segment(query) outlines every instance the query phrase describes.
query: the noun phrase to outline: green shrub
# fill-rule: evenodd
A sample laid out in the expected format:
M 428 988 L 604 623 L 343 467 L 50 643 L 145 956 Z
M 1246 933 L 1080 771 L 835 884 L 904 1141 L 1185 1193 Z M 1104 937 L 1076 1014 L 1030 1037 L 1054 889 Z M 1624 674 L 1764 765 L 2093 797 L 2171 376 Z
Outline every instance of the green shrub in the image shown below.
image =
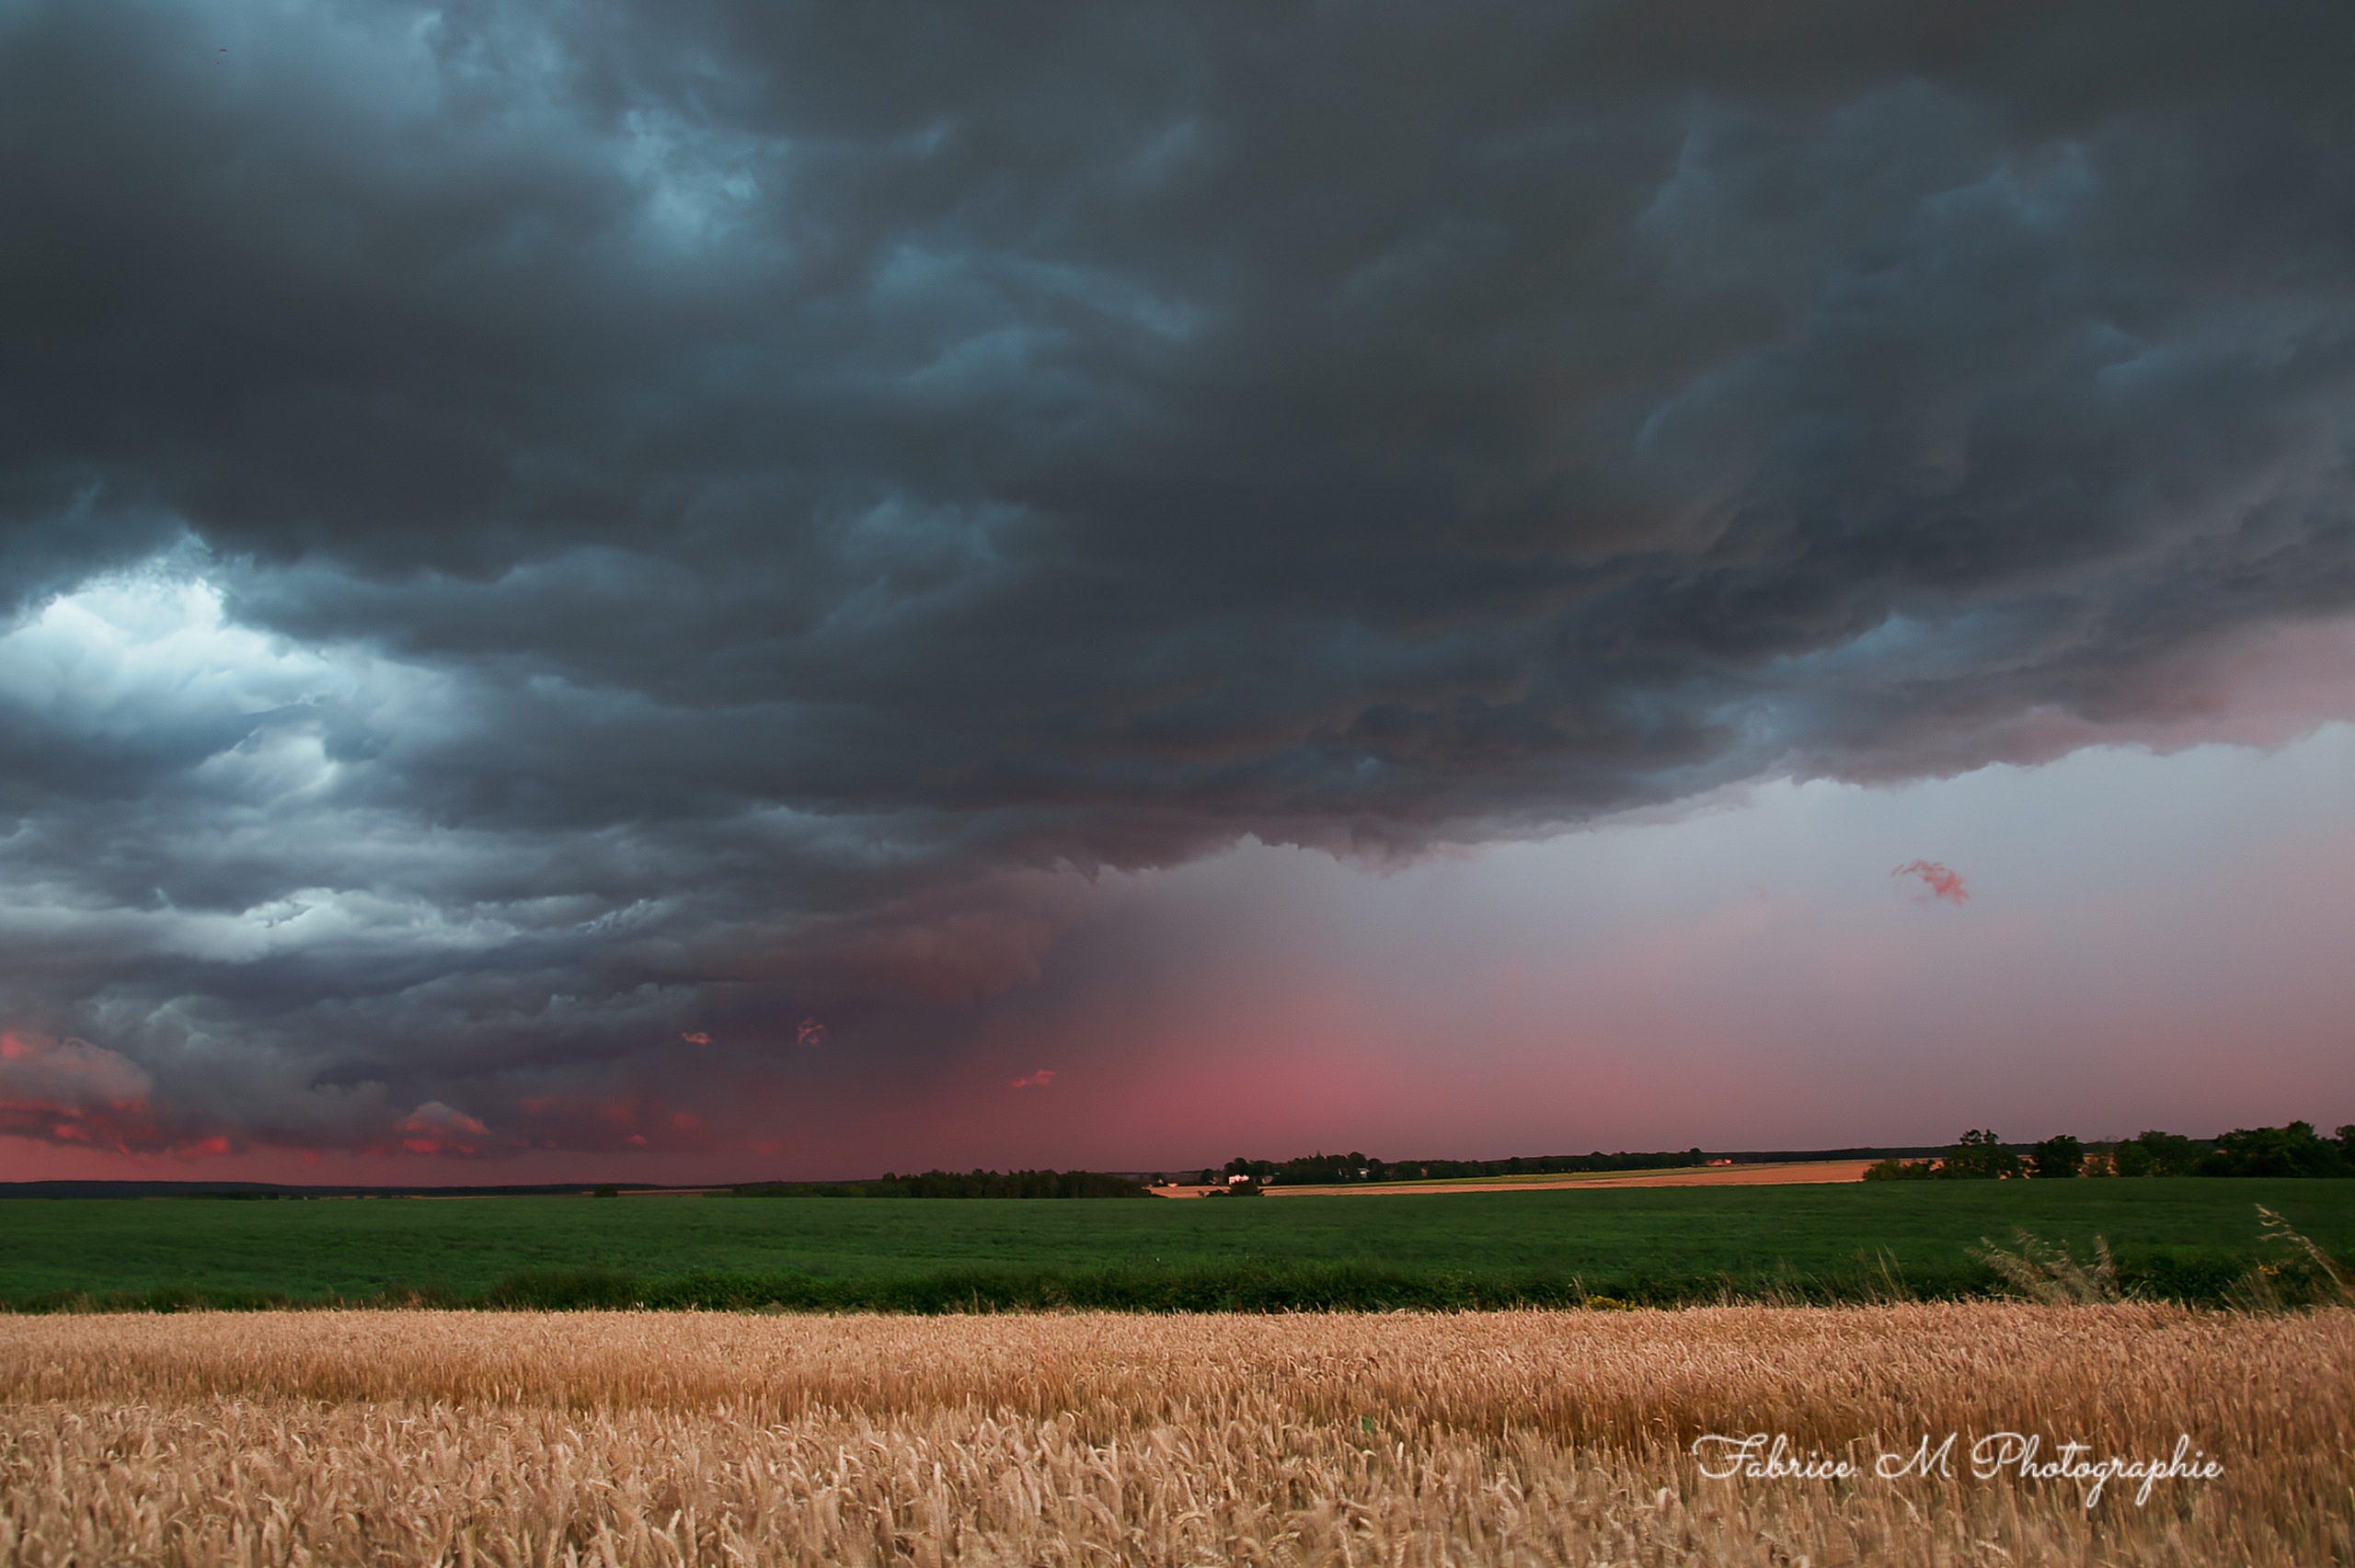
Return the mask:
M 2028 1173 L 2035 1178 L 2080 1177 L 2085 1173 L 2085 1153 L 2082 1142 L 2074 1137 L 2062 1135 L 2047 1139 L 2034 1145 L 2028 1157 Z
M 2155 1130 L 2146 1130 L 2132 1139 L 2120 1143 L 2113 1152 L 2114 1166 L 2120 1176 L 2177 1176 L 2192 1174 L 2200 1151 L 2191 1139 Z
M 1941 1162 L 1940 1174 L 1950 1179 L 1999 1179 L 2016 1177 L 2024 1173 L 2021 1159 L 2005 1148 L 1991 1129 L 1974 1129 L 1966 1132 Z
M 2296 1121 L 2279 1128 L 2236 1129 L 2216 1139 L 2213 1148 L 2198 1159 L 2193 1170 L 2200 1175 L 2257 1176 L 2343 1177 L 2355 1175 L 2355 1164 L 2348 1160 L 2344 1147 L 2349 1128 L 2341 1128 L 2339 1142 L 2322 1139 L 2309 1122 Z

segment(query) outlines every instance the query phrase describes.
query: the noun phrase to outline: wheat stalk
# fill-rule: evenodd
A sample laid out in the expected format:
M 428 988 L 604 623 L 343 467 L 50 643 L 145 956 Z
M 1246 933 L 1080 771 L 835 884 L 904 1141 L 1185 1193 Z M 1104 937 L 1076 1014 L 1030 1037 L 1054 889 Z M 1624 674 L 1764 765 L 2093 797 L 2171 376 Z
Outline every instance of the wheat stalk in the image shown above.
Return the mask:
M 933 1319 L 631 1313 L 449 1314 L 396 1311 L 0 1318 L 0 1563 L 817 1564 L 1611 1563 L 2303 1564 L 2355 1559 L 2345 1431 L 2355 1428 L 2355 1311 L 2256 1318 L 2141 1302 L 2058 1309 L 1981 1301 L 1855 1308 L 1163 1318 L 1074 1314 Z M 2091 1513 L 2066 1482 L 1947 1481 L 1837 1485 L 1705 1480 L 1687 1451 L 1702 1433 L 1787 1432 L 1795 1445 L 1863 1458 L 1936 1434 L 2012 1430 L 2085 1438 L 2126 1454 L 2164 1453 L 2185 1433 L 2225 1466 L 2214 1482 L 2172 1484 L 2142 1509 L 2113 1493 Z

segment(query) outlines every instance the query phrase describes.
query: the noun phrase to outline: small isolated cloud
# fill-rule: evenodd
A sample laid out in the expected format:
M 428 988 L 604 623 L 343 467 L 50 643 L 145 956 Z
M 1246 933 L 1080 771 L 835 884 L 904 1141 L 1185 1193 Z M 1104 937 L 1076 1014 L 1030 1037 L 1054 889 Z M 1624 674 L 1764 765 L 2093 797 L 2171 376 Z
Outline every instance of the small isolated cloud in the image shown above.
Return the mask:
M 707 1046 L 712 1042 L 709 1034 L 704 1032 L 684 1033 L 680 1037 L 686 1043 L 698 1046 Z
M 796 1039 L 798 1045 L 809 1047 L 823 1045 L 827 1033 L 826 1026 L 813 1016 L 803 1020 L 797 1029 Z
M 1960 905 L 1968 901 L 1969 894 L 1962 876 L 1937 863 L 1918 859 L 1893 869 L 1891 876 L 1918 877 L 1931 897 Z
M 1010 1082 L 1010 1087 L 1018 1090 L 1033 1087 L 1043 1087 L 1051 1084 L 1056 1075 L 1053 1070 L 1041 1068 L 1030 1074 Z

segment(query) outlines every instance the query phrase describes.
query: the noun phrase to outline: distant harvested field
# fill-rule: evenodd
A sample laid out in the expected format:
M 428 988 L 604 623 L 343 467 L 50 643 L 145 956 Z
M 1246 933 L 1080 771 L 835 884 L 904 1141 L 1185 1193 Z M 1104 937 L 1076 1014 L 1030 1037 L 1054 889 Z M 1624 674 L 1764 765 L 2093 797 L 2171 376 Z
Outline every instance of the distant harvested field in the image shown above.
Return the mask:
M 1870 1162 L 1856 1160 L 1705 1167 L 1683 1167 L 1657 1170 L 1323 1185 L 1273 1186 L 1265 1190 L 1269 1196 L 1391 1195 L 1609 1188 L 1821 1185 L 1860 1181 Z M 1198 1187 L 1163 1189 L 1163 1196 L 1200 1196 L 1213 1189 Z
M 1975 1303 L 1836 1309 L 1165 1319 L 1076 1314 L 918 1319 L 668 1314 L 288 1313 L 0 1319 L 0 1561 L 11 1563 L 1591 1563 L 2320 1564 L 2355 1558 L 2355 1312 L 2252 1318 L 2146 1305 L 2054 1308 Z M 2165 1456 L 2183 1435 L 2223 1466 L 2216 1480 L 2162 1482 L 2142 1505 L 2116 1481 L 2091 1509 L 2075 1482 L 1971 1478 L 1966 1453 L 1978 1436 L 2006 1430 L 2090 1442 L 2101 1456 Z M 1863 1461 L 1958 1432 L 1954 1479 L 1706 1480 L 1687 1450 L 1696 1436 L 1760 1432 Z

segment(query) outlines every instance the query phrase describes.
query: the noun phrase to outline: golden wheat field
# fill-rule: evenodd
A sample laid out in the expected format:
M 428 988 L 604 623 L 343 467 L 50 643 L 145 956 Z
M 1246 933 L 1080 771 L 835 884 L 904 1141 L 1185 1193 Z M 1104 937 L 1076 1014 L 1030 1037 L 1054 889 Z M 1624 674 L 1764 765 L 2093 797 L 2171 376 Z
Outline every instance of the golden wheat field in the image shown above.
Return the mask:
M 1056 1315 L 936 1318 L 361 1312 L 0 1318 L 0 1558 L 10 1563 L 1916 1563 L 2326 1564 L 2355 1561 L 2355 1311 L 2234 1316 L 2147 1305 L 2055 1307 L 1976 1303 L 1825 1310 L 1743 1307 L 1671 1311 L 1257 1317 Z M 2213 1480 L 2161 1482 L 2139 1507 L 2127 1481 L 2087 1508 L 2082 1481 L 1974 1478 L 1967 1449 L 2003 1430 L 2092 1443 L 2097 1457 L 2166 1457 L 2182 1435 L 2223 1467 Z M 1696 1436 L 1755 1433 L 1856 1459 L 1855 1479 L 1709 1479 L 1689 1450 Z M 1873 1476 L 1873 1459 L 1959 1433 L 1950 1477 Z

